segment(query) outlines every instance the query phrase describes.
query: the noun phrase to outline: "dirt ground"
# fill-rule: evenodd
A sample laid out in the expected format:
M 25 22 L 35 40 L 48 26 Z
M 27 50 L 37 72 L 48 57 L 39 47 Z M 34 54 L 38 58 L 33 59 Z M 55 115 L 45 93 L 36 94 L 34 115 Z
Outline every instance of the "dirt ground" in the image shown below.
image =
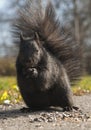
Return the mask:
M 62 112 L 62 110 L 58 108 L 52 108 L 49 110 L 34 112 L 21 112 L 20 109 L 21 108 L 25 105 L 23 104 L 9 105 L 9 106 L 4 105 L 0 105 L 0 130 L 35 130 L 33 129 L 40 130 L 91 130 L 91 94 L 87 94 L 89 95 L 79 96 L 74 96 L 74 101 L 76 105 L 77 106 L 81 109 L 80 110 L 71 112 Z

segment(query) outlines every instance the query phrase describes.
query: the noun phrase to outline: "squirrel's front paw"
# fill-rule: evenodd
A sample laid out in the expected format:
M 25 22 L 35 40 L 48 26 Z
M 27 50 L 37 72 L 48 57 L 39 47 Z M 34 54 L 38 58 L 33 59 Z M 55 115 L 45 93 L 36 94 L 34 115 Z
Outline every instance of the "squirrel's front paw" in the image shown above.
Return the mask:
M 39 76 L 38 75 L 38 72 L 36 68 L 29 68 L 28 71 L 30 76 L 35 77 Z
M 28 69 L 24 69 L 23 73 L 26 78 L 30 78 L 31 77 L 36 78 L 38 76 L 38 72 L 36 68 L 26 68 Z

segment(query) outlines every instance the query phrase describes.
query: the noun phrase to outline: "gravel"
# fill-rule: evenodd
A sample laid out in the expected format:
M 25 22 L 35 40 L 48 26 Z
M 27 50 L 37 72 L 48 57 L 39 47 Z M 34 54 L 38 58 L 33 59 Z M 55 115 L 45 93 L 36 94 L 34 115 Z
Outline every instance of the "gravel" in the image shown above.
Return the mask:
M 41 130 L 91 130 L 91 94 L 87 94 L 89 95 L 79 96 L 74 96 L 74 101 L 76 105 L 76 106 L 80 108 L 78 111 L 74 110 L 71 112 L 61 112 L 63 111 L 59 108 L 53 108 L 53 107 L 48 110 L 42 111 L 33 112 L 33 111 L 28 112 L 24 111 L 23 112 L 19 109 L 26 106 L 22 103 L 21 104 L 9 105 L 0 105 L 0 130 L 34 130 L 32 129 Z

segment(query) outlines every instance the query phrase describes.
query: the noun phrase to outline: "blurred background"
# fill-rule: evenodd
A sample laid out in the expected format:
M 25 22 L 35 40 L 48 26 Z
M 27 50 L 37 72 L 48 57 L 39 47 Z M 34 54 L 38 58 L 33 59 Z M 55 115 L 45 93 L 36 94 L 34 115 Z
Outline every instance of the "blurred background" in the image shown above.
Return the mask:
M 16 77 L 15 62 L 17 56 L 18 50 L 18 48 L 16 44 L 14 44 L 12 33 L 12 22 L 17 18 L 18 14 L 17 15 L 17 10 L 21 8 L 24 8 L 25 2 L 25 0 L 0 0 L 0 103 L 2 103 L 9 104 L 10 102 L 17 103 L 22 99 L 19 93 L 19 91 L 17 85 Z M 57 16 L 60 20 L 61 24 L 65 26 L 69 26 L 73 32 L 73 36 L 74 35 L 76 40 L 82 45 L 84 54 L 83 57 L 83 63 L 82 63 L 85 69 L 84 70 L 85 75 L 81 81 L 75 86 L 72 87 L 73 91 L 75 95 L 82 95 L 82 94 L 91 92 L 91 47 L 91 0 L 51 0 L 53 3 L 56 10 Z M 48 0 L 35 0 L 37 4 L 37 2 L 43 2 L 44 8 Z
M 84 48 L 84 58 L 83 63 L 85 67 L 85 71 L 87 74 L 91 74 L 91 35 L 91 0 L 52 0 L 53 3 L 56 9 L 57 15 L 57 16 L 60 20 L 61 23 L 65 25 L 70 26 L 73 32 L 76 39 L 81 43 Z M 0 75 L 6 76 L 7 75 L 15 75 L 15 59 L 17 55 L 17 46 L 13 43 L 12 32 L 11 34 L 12 27 L 11 29 L 11 24 L 15 19 L 17 16 L 17 12 L 18 8 L 23 8 L 24 4 L 24 0 L 9 0 L 11 1 L 4 0 L 0 0 Z M 42 0 L 36 0 L 36 2 L 38 2 Z M 42 1 L 44 0 L 41 1 L 45 3 L 46 3 L 46 1 Z

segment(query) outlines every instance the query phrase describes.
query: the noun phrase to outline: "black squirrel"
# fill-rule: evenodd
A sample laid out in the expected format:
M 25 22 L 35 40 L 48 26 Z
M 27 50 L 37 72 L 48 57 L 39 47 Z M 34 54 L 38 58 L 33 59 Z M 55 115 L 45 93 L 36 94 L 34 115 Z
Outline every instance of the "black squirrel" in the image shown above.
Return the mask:
M 16 63 L 17 77 L 18 85 L 22 96 L 26 104 L 30 109 L 34 110 L 43 109 L 47 107 L 54 106 L 59 106 L 68 111 L 72 110 L 74 106 L 73 102 L 71 89 L 70 84 L 74 79 L 78 79 L 80 72 L 80 57 L 81 59 L 80 50 L 80 44 L 77 44 L 75 40 L 71 34 L 67 29 L 61 27 L 60 23 L 58 19 L 56 19 L 56 15 L 55 10 L 52 4 L 48 3 L 44 12 L 43 11 L 40 5 L 34 6 L 28 0 L 28 4 L 20 11 L 19 16 L 14 27 L 15 27 L 14 32 L 15 36 L 17 36 L 17 43 L 19 42 L 20 44 L 19 49 L 19 53 L 17 57 Z

